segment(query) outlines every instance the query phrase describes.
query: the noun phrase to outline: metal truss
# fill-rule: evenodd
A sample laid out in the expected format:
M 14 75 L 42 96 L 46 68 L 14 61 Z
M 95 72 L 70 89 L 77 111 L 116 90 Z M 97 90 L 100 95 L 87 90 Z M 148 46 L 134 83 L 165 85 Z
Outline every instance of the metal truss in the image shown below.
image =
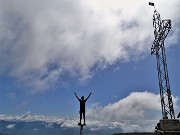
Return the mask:
M 162 110 L 162 115 L 163 119 L 169 119 L 167 118 L 174 119 L 175 119 L 175 117 L 173 105 L 171 92 L 170 88 L 170 84 L 168 75 L 168 71 L 166 59 L 165 49 L 164 42 L 171 28 L 171 20 L 162 20 L 161 22 L 160 14 L 154 9 L 153 21 L 154 33 L 155 38 L 151 49 L 151 54 L 152 54 L 156 55 L 157 63 L 158 76 L 159 82 L 160 94 Z

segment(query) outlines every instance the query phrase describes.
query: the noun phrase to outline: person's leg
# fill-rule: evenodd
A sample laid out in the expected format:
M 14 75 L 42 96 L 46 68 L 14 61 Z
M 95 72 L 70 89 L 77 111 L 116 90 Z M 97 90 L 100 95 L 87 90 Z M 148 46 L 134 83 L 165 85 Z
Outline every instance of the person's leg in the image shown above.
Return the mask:
M 80 111 L 80 120 L 79 124 L 81 124 L 82 117 L 82 113 Z
M 83 114 L 84 122 L 85 125 L 85 111 Z

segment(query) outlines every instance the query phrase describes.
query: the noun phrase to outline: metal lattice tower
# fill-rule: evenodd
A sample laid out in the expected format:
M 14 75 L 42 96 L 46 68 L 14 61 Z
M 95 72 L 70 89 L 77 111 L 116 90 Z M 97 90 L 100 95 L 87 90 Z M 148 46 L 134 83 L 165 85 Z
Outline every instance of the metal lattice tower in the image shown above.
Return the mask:
M 157 63 L 158 76 L 159 82 L 160 94 L 162 110 L 162 115 L 163 119 L 169 119 L 167 118 L 174 119 L 175 119 L 172 97 L 170 88 L 170 84 L 168 75 L 168 71 L 166 59 L 165 49 L 164 42 L 171 28 L 171 20 L 163 20 L 161 21 L 160 15 L 156 10 L 154 7 L 153 21 L 154 33 L 155 38 L 153 44 L 151 48 L 151 54 L 152 54 L 156 55 Z M 154 3 L 149 3 L 149 5 L 154 6 Z

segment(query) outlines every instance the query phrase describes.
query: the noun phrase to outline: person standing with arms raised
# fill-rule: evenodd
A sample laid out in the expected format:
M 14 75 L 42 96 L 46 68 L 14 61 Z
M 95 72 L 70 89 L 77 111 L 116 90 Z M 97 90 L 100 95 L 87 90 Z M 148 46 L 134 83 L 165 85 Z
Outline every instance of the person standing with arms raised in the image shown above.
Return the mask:
M 85 100 L 83 95 L 81 98 L 81 99 L 78 97 L 76 93 L 75 94 L 76 98 L 79 100 L 80 104 L 80 112 L 79 110 L 80 116 L 80 123 L 79 121 L 78 125 L 81 125 L 82 115 L 83 115 L 84 120 L 84 124 L 82 125 L 86 125 L 85 122 L 85 104 L 88 99 L 92 93 L 91 92 L 87 98 Z

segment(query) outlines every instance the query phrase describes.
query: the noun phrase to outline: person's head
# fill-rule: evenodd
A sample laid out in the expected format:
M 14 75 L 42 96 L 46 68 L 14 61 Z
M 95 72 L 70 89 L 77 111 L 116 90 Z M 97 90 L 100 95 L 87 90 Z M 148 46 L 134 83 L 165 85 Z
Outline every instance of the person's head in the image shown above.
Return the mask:
M 84 96 L 82 96 L 81 99 L 84 100 Z

